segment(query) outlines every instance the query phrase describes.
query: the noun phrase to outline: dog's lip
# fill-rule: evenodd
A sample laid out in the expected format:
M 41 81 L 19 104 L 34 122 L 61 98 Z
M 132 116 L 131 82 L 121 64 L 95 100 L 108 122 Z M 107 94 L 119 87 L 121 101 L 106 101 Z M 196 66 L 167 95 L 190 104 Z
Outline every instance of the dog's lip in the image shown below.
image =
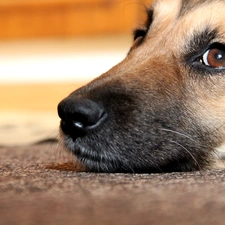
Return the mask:
M 94 149 L 93 150 L 91 146 L 87 147 L 86 145 L 85 147 L 81 144 L 83 143 L 77 143 L 80 141 L 76 140 L 74 141 L 71 137 L 67 137 L 67 144 L 64 140 L 64 143 L 67 148 L 78 160 L 78 161 L 88 169 L 93 170 L 92 167 L 93 165 L 98 166 L 100 165 L 104 167 L 108 167 L 111 165 L 115 164 L 119 159 L 118 157 L 110 152 L 109 151 L 106 155 L 105 152 L 99 152 L 96 148 Z M 71 142 L 72 140 L 72 144 Z
M 90 152 L 82 152 L 80 148 L 79 147 L 79 151 L 74 153 L 75 156 L 81 164 L 85 167 L 87 171 L 92 172 L 102 172 L 106 173 L 111 172 L 115 172 L 121 169 L 121 166 L 116 165 L 118 164 L 122 164 L 121 160 L 117 159 L 116 156 L 117 155 L 111 155 L 109 154 L 107 158 L 106 154 L 100 154 L 96 152 L 97 155 L 93 155 L 94 152 L 91 150 L 88 151 Z

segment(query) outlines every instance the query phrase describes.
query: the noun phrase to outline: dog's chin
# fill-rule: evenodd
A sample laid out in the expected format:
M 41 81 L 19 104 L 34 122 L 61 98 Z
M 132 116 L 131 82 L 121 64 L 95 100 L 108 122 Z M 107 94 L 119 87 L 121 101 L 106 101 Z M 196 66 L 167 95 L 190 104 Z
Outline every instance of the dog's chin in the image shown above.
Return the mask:
M 129 152 L 127 150 L 123 145 L 119 146 L 114 145 L 111 141 L 106 138 L 104 142 L 101 138 L 101 140 L 93 140 L 97 137 L 90 136 L 86 136 L 74 138 L 67 134 L 63 134 L 63 142 L 67 150 L 73 154 L 83 166 L 87 172 L 110 173 L 150 173 L 164 172 L 159 168 L 158 163 L 154 163 L 151 159 L 145 159 L 141 156 L 135 155 L 132 153 L 140 151 L 133 149 Z
M 145 168 L 142 166 L 140 166 L 136 163 L 134 166 L 124 155 L 118 155 L 116 149 L 106 149 L 106 147 L 89 141 L 86 137 L 82 138 L 78 138 L 75 140 L 68 135 L 64 135 L 63 141 L 66 149 L 72 153 L 84 167 L 87 172 L 113 173 L 140 173 L 152 171 L 154 170 L 149 168 Z
M 64 135 L 63 141 L 65 146 L 78 160 L 85 168 L 87 172 L 102 172 L 107 173 L 114 172 L 132 172 L 127 169 L 128 168 L 123 168 L 123 164 L 119 158 L 116 155 L 109 151 L 104 151 L 100 145 L 93 143 L 89 144 L 89 142 L 86 137 L 82 138 L 73 139 L 73 138 L 67 135 Z

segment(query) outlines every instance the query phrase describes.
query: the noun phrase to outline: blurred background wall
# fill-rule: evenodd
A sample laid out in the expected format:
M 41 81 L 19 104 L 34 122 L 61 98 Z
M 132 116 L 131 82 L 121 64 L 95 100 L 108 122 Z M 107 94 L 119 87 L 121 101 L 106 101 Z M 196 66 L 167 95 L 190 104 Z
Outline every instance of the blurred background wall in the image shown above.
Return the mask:
M 109 69 L 124 58 L 132 42 L 132 31 L 137 25 L 142 24 L 145 17 L 145 6 L 150 4 L 152 0 L 29 0 L 0 0 L 0 144 L 18 144 L 34 142 L 45 137 L 57 136 L 58 117 L 56 109 L 58 102 L 72 91 Z
M 40 37 L 68 37 L 80 35 L 87 35 L 111 33 L 120 33 L 129 32 L 131 27 L 136 23 L 138 19 L 142 17 L 141 13 L 145 7 L 143 5 L 149 4 L 151 0 L 31 0 L 0 0 L 0 25 L 1 29 L 0 34 L 1 39 Z

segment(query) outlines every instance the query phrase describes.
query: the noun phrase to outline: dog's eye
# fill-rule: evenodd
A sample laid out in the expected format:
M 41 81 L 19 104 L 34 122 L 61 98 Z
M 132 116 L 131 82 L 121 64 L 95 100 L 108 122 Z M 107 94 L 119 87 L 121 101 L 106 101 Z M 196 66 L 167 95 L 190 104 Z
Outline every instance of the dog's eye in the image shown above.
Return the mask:
M 130 50 L 131 51 L 138 47 L 142 43 L 147 32 L 145 29 L 138 29 L 134 31 L 134 41 L 132 46 Z
M 134 41 L 138 40 L 137 39 L 145 37 L 146 33 L 147 33 L 146 29 L 136 29 L 134 32 Z
M 207 50 L 202 57 L 201 61 L 204 65 L 215 68 L 221 68 L 225 67 L 225 50 L 217 48 L 212 48 L 208 50 Z

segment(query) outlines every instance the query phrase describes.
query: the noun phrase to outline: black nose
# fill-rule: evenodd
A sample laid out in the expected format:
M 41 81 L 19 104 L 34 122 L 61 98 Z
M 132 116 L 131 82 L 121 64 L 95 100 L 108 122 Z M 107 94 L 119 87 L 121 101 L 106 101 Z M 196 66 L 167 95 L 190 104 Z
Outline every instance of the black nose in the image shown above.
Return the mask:
M 99 126 L 106 116 L 103 106 L 89 99 L 74 99 L 70 97 L 68 97 L 61 101 L 58 106 L 58 114 L 61 119 L 61 129 L 62 129 L 64 133 L 68 134 L 75 138 L 81 136 L 85 135 L 87 132 L 96 128 Z

